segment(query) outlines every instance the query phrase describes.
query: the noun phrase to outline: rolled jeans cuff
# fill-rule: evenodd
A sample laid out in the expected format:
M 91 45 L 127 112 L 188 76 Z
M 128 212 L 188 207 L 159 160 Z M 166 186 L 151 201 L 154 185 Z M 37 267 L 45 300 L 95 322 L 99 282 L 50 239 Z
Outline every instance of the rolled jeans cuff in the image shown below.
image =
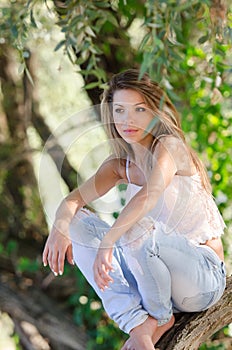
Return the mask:
M 139 319 L 137 318 L 130 321 L 123 327 L 121 328 L 124 332 L 128 334 L 136 327 L 144 323 L 148 317 L 150 315 L 146 314 L 143 314 Z M 169 318 L 165 319 L 163 319 L 157 320 L 157 323 L 158 327 L 159 327 L 169 322 L 172 316 L 172 313 L 171 316 Z
M 169 318 L 165 319 L 156 320 L 158 321 L 158 327 L 162 326 L 167 323 L 171 320 L 173 314 L 171 314 Z
M 131 320 L 128 321 L 127 324 L 121 327 L 120 327 L 124 332 L 128 334 L 136 327 L 144 323 L 148 317 L 149 315 L 147 313 L 143 313 L 145 314 L 139 316 L 139 318 L 135 318 Z

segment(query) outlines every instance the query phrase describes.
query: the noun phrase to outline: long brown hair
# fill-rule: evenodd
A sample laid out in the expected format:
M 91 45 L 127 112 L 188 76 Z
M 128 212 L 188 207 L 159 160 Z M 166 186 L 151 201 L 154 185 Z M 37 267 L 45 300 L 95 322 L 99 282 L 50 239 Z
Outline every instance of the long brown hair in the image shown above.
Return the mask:
M 154 140 L 151 147 L 151 151 L 153 152 L 158 140 L 162 137 L 168 135 L 172 135 L 180 138 L 188 149 L 191 158 L 197 170 L 200 174 L 203 186 L 207 191 L 211 193 L 211 187 L 207 173 L 203 164 L 197 155 L 186 143 L 183 131 L 181 128 L 180 117 L 175 107 L 168 97 L 158 84 L 150 79 L 149 75 L 145 73 L 140 79 L 140 71 L 132 68 L 121 73 L 114 75 L 109 82 L 108 87 L 104 92 L 101 104 L 101 118 L 114 153 L 119 159 L 125 159 L 129 155 L 131 159 L 134 159 L 134 154 L 131 147 L 119 134 L 115 126 L 113 116 L 113 97 L 116 90 L 129 89 L 135 90 L 143 96 L 145 102 L 153 112 L 155 117 L 157 117 L 151 132 L 153 136 Z

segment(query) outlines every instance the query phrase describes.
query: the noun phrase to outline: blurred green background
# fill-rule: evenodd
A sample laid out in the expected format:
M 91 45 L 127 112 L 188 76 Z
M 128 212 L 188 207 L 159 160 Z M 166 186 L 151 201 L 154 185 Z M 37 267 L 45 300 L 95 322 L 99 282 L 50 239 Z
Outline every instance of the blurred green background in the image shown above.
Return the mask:
M 3 1 L 0 6 L 0 243 L 0 283 L 16 296 L 25 297 L 35 304 L 34 289 L 45 295 L 51 300 L 77 325 L 80 333 L 87 334 L 87 340 L 83 341 L 83 349 L 119 349 L 126 338 L 106 315 L 98 298 L 77 269 L 66 265 L 64 276 L 55 279 L 50 271 L 41 266 L 41 254 L 59 202 L 65 195 L 93 173 L 109 152 L 104 132 L 99 122 L 99 101 L 105 82 L 114 74 L 124 69 L 135 67 L 140 68 L 142 73 L 146 71 L 165 89 L 181 114 L 182 124 L 187 139 L 206 165 L 213 188 L 213 195 L 227 225 L 223 239 L 228 275 L 232 270 L 231 250 L 232 196 L 232 92 L 232 6 L 230 1 L 174 1 L 170 0 L 146 1 L 119 0 L 103 1 Z M 23 316 L 17 318 L 17 313 L 10 313 L 10 306 L 3 302 L 3 294 L 0 288 L 0 346 L 0 350 L 29 349 L 58 349 L 52 334 L 37 342 L 32 340 L 32 330 L 27 332 L 22 325 Z M 109 195 L 93 204 L 93 208 L 108 222 L 113 221 L 124 202 L 123 187 L 111 191 Z M 210 339 L 201 349 L 232 349 L 232 328 L 229 324 Z M 52 311 L 53 306 L 41 304 L 41 313 Z

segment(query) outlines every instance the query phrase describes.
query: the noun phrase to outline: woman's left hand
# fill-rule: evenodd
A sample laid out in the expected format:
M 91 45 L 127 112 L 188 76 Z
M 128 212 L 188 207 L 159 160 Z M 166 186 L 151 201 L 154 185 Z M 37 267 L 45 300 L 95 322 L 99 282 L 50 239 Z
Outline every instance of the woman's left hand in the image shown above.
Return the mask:
M 107 244 L 105 240 L 103 239 L 97 253 L 93 268 L 94 272 L 94 280 L 102 292 L 106 288 L 108 288 L 109 283 L 114 281 L 113 280 L 112 278 L 109 274 L 110 271 L 113 271 L 112 263 L 113 249 L 112 244 Z

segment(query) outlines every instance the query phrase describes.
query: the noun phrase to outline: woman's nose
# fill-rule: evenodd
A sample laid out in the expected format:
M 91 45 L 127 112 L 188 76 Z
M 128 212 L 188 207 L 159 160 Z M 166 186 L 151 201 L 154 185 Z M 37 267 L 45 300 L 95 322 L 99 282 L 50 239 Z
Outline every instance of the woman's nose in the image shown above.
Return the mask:
M 128 124 L 134 124 L 134 120 L 132 119 L 134 119 L 133 112 L 132 110 L 128 108 L 125 112 L 125 120 L 126 120 Z

